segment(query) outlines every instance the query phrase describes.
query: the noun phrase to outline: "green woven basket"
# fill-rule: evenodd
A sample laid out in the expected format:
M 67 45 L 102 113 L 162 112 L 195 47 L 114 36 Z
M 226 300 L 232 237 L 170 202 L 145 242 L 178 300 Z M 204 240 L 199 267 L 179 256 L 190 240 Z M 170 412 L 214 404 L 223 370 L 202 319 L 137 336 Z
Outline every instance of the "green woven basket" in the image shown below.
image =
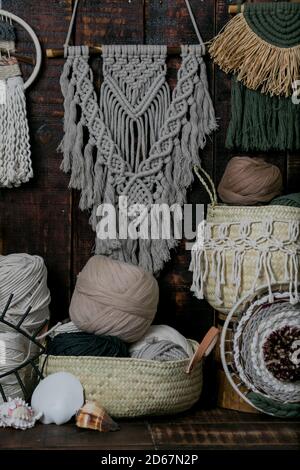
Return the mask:
M 195 352 L 193 359 L 163 362 L 130 358 L 85 357 L 65 356 L 41 356 L 40 365 L 43 369 L 44 376 L 61 371 L 65 371 L 71 373 L 79 379 L 84 388 L 86 400 L 95 400 L 101 404 L 111 416 L 118 418 L 127 417 L 136 417 L 146 415 L 156 415 L 173 414 L 185 411 L 197 402 L 202 390 L 202 368 L 203 356 L 213 341 L 215 344 L 216 329 L 211 329 L 200 346 L 196 341 L 189 340 Z M 203 344 L 207 343 L 203 350 Z M 210 336 L 211 340 L 207 340 Z

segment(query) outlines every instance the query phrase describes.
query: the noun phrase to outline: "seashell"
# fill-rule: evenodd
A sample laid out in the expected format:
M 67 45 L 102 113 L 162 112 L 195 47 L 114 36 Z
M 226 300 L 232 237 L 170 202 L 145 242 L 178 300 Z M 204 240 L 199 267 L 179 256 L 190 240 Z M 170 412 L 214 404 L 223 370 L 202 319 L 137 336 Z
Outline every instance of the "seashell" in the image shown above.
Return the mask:
M 33 409 L 23 400 L 21 398 L 17 398 L 13 399 L 9 398 L 8 402 L 6 402 L 0 405 L 0 427 L 12 427 L 16 429 L 20 429 L 25 430 L 34 426 L 36 421 L 40 419 L 43 413 L 35 413 Z
M 88 401 L 78 412 L 76 416 L 76 425 L 81 428 L 91 429 L 96 430 L 103 432 L 116 431 L 120 429 L 117 423 L 113 421 L 111 417 L 107 413 L 104 408 L 100 406 L 97 402 L 92 401 Z
M 73 375 L 67 372 L 58 372 L 49 375 L 39 383 L 33 393 L 31 401 L 31 405 L 34 410 L 42 413 L 42 424 L 48 424 L 53 423 L 60 425 L 69 421 L 84 404 L 84 395 L 83 388 L 79 380 Z

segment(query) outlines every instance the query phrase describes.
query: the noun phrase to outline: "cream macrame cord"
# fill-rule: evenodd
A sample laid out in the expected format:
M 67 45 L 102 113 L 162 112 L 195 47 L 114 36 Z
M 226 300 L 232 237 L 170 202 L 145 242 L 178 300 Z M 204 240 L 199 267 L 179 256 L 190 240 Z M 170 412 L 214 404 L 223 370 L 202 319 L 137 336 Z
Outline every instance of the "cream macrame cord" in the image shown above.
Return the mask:
M 298 208 L 289 208 L 278 206 L 274 207 L 264 206 L 256 207 L 230 206 L 217 204 L 217 197 L 214 185 L 208 174 L 201 168 L 194 168 L 197 175 L 210 196 L 211 202 L 208 208 L 207 220 L 200 223 L 198 227 L 197 239 L 192 249 L 190 269 L 193 273 L 193 282 L 191 288 L 197 298 L 201 299 L 205 298 L 214 303 L 214 307 L 224 313 L 244 294 L 253 292 L 264 283 L 268 286 L 270 303 L 273 301 L 272 286 L 279 283 L 288 285 L 291 303 L 299 302 L 298 282 L 299 278 L 300 242 L 300 212 Z M 200 173 L 206 177 L 207 183 Z
M 66 172 L 71 171 L 70 187 L 81 190 L 80 209 L 91 209 L 90 223 L 95 231 L 102 214 L 98 209 L 101 204 L 108 203 L 122 210 L 127 210 L 122 205 L 118 206 L 119 196 L 126 196 L 128 208 L 133 208 L 129 215 L 133 219 L 141 204 L 149 210 L 153 204 L 183 204 L 186 199 L 186 192 L 193 179 L 192 167 L 199 164 L 199 150 L 205 146 L 206 138 L 216 127 L 214 111 L 208 88 L 205 65 L 203 59 L 205 48 L 199 33 L 200 45 L 181 46 L 182 63 L 178 73 L 178 80 L 172 96 L 166 78 L 166 65 L 167 47 L 152 45 L 114 45 L 102 46 L 104 80 L 101 87 L 99 105 L 94 88 L 92 71 L 88 63 L 89 49 L 84 46 L 68 46 L 71 29 L 69 30 L 65 48 L 66 62 L 61 78 L 61 87 L 65 101 L 64 138 L 60 148 L 64 154 L 62 169 Z M 146 237 L 135 239 L 96 239 L 95 254 L 104 254 L 120 260 L 137 264 L 149 271 L 158 272 L 169 259 L 170 249 L 176 246 L 177 241 L 172 233 L 170 239 L 150 239 Z M 74 22 L 75 16 L 73 12 L 70 28 Z M 83 138 L 88 129 L 88 140 Z
M 0 44 L 0 51 L 4 50 L 7 55 L 6 57 L 0 55 L 0 165 L 0 187 L 6 188 L 17 187 L 24 183 L 28 182 L 33 176 L 29 135 L 29 129 L 27 117 L 25 91 L 34 81 L 40 69 L 42 56 L 41 49 L 38 39 L 32 29 L 24 20 L 13 14 L 0 9 L 0 20 L 3 26 Z M 24 84 L 18 63 L 15 58 L 10 56 L 10 52 L 15 51 L 14 32 L 12 21 L 16 22 L 25 29 L 33 41 L 36 53 L 36 63 L 33 71 L 31 75 Z

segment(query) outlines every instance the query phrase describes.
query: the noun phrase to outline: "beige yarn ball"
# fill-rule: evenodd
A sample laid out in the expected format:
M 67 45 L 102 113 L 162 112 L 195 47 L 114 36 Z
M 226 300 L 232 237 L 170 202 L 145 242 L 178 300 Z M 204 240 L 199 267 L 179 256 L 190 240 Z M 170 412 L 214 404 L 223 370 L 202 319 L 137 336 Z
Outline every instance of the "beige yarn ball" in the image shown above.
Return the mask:
M 137 341 L 145 334 L 152 322 L 156 313 L 159 297 L 159 290 L 157 282 L 153 275 L 136 266 L 114 260 L 105 256 L 96 255 L 89 260 L 78 276 L 70 307 L 70 318 L 78 328 L 89 333 L 117 336 L 124 341 L 129 342 Z
M 253 205 L 261 203 L 268 203 L 275 197 L 281 194 L 283 189 L 282 175 L 280 169 L 275 165 L 269 163 L 258 157 L 236 156 L 231 159 L 228 163 L 222 178 L 218 187 L 218 193 L 222 201 L 229 204 L 238 205 Z

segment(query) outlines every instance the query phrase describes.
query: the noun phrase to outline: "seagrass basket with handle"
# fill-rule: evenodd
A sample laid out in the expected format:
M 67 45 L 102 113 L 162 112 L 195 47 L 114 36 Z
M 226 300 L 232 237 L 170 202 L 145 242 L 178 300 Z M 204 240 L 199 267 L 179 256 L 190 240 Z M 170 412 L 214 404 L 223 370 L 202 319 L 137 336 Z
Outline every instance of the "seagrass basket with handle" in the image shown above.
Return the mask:
M 42 356 L 40 362 L 44 377 L 56 372 L 65 371 L 71 373 L 79 379 L 84 389 L 86 400 L 94 400 L 100 403 L 110 415 L 116 418 L 135 417 L 146 415 L 161 415 L 174 414 L 185 411 L 194 405 L 200 398 L 203 383 L 202 366 L 204 357 L 208 355 L 216 344 L 219 331 L 213 326 L 208 332 L 201 343 L 189 340 L 195 353 L 191 359 L 161 362 L 153 360 L 147 360 L 131 358 L 124 358 L 73 356 Z
M 193 272 L 193 281 L 191 289 L 199 299 L 205 298 L 213 308 L 225 317 L 240 298 L 252 293 L 261 286 L 267 285 L 270 302 L 273 298 L 272 286 L 276 284 L 287 284 L 291 303 L 298 300 L 298 290 L 297 281 L 299 273 L 300 249 L 300 208 L 295 207 L 275 205 L 259 206 L 232 206 L 218 203 L 215 187 L 209 175 L 201 168 L 195 168 L 195 172 L 208 192 L 212 203 L 208 205 L 206 220 L 199 224 L 196 242 L 193 247 L 190 268 Z

